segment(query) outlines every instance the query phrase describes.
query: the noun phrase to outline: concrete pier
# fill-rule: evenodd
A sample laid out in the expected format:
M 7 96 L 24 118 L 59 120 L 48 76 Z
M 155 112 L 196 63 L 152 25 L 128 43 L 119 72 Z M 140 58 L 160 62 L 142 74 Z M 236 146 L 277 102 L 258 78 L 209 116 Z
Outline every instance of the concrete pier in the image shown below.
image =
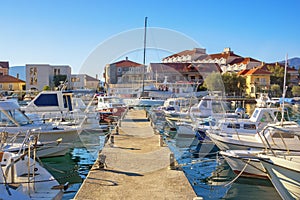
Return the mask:
M 144 110 L 129 110 L 122 122 L 122 126 L 118 129 L 119 135 L 113 135 L 113 140 L 110 139 L 106 144 L 99 157 L 105 160 L 104 168 L 99 168 L 97 160 L 74 198 L 79 200 L 84 199 L 149 199 L 194 199 L 196 195 L 193 189 L 185 176 L 183 171 L 170 169 L 170 155 L 173 156 L 167 146 L 161 147 L 159 135 L 155 135 L 149 121 L 148 121 Z

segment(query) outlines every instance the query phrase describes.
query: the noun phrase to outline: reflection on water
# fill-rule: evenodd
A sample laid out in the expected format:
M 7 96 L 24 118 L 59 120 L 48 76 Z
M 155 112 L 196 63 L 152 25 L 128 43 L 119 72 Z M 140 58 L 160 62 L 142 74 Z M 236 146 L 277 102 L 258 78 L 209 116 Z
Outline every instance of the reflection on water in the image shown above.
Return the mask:
M 179 164 L 182 168 L 194 190 L 197 195 L 209 200 L 218 199 L 256 199 L 254 198 L 267 200 L 270 199 L 277 200 L 281 199 L 277 192 L 269 180 L 265 180 L 246 178 L 241 177 L 236 180 L 233 179 L 238 175 L 234 174 L 226 162 L 218 153 L 214 148 L 207 155 L 203 154 L 198 155 L 194 152 L 200 147 L 195 146 L 191 146 L 188 148 L 180 148 L 177 146 L 175 141 L 169 140 L 168 145 L 171 150 L 174 154 Z
M 107 132 L 86 132 L 80 135 L 80 141 L 76 142 L 75 148 L 71 149 L 69 153 L 64 156 L 48 158 L 41 159 L 41 161 L 46 168 L 58 181 L 61 184 L 69 183 L 69 188 L 65 193 L 63 197 L 64 200 L 73 199 L 75 195 L 83 181 L 86 177 L 89 171 L 98 157 L 98 151 L 102 149 L 105 143 Z

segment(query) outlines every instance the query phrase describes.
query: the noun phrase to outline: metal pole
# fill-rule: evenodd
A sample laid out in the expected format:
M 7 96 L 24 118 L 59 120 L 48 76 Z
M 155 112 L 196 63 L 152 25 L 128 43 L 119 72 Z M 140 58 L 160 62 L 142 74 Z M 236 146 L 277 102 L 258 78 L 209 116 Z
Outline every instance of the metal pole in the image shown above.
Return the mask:
M 142 84 L 142 95 L 144 92 L 144 82 L 145 76 L 144 78 L 145 74 L 145 69 L 146 53 L 146 34 L 147 30 L 146 32 L 147 24 L 147 17 L 145 17 L 145 21 L 144 32 L 144 45 L 143 60 L 143 69 Z

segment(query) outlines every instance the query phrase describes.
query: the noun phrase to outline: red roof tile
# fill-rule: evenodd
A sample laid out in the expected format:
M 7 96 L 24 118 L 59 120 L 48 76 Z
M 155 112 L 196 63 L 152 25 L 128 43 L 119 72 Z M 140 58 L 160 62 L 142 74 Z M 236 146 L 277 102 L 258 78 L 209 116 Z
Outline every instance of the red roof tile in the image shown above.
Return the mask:
M 244 74 L 246 75 L 268 75 L 272 74 L 272 73 L 266 70 L 259 67 L 251 69 L 246 73 Z
M 116 65 L 116 67 L 134 67 L 143 65 L 129 60 L 122 60 L 111 64 L 112 65 Z
M 22 80 L 9 75 L 1 75 L 0 78 L 0 83 L 15 83 L 20 82 L 24 83 L 26 82 Z

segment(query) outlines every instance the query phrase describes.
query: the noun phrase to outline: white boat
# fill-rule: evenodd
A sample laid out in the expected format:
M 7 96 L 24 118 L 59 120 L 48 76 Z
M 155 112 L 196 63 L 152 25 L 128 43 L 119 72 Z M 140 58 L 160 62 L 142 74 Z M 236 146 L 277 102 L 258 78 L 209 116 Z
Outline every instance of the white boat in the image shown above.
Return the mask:
M 55 124 L 38 121 L 40 122 L 34 122 L 21 111 L 19 106 L 16 101 L 8 100 L 4 101 L 0 101 L 0 132 L 7 132 L 9 138 L 15 138 L 15 142 L 22 142 L 28 130 L 34 134 L 39 135 L 39 141 L 45 144 L 43 152 L 39 152 L 41 156 L 54 156 L 63 155 L 73 146 L 75 141 L 77 141 L 81 130 L 74 128 L 66 126 L 55 126 Z M 63 140 L 59 145 L 53 145 L 53 141 L 57 140 Z
M 267 173 L 272 183 L 282 198 L 282 199 L 289 200 L 300 199 L 300 152 L 284 155 L 273 154 L 265 155 L 260 156 L 261 162 Z
M 34 159 L 30 158 L 30 153 L 25 152 L 22 154 L 17 154 L 9 152 L 5 152 L 1 151 L 0 154 L 1 169 L 0 176 L 0 199 L 10 199 L 14 200 L 25 199 L 62 199 L 63 191 L 59 189 L 53 189 L 60 185 L 51 174 L 37 162 Z
M 300 130 L 296 128 L 290 127 L 283 127 L 278 125 L 276 126 L 268 126 L 271 128 L 266 127 L 264 131 L 259 134 L 261 134 L 262 144 L 265 146 L 260 149 L 238 150 L 229 150 L 220 152 L 235 173 L 242 176 L 260 178 L 267 178 L 267 174 L 265 169 L 261 163 L 259 157 L 263 157 L 269 155 L 271 153 L 278 156 L 283 156 L 288 157 L 295 154 L 300 154 L 300 142 L 299 137 L 297 134 Z M 270 135 L 274 136 L 270 139 Z
M 39 93 L 36 97 L 25 106 L 22 106 L 21 109 L 23 111 L 27 114 L 37 114 L 37 117 L 45 121 L 51 121 L 64 122 L 64 124 L 72 124 L 79 125 L 85 123 L 89 124 L 93 124 L 97 123 L 97 114 L 94 110 L 90 108 L 92 105 L 85 106 L 82 100 L 78 98 L 73 99 L 73 92 L 60 91 L 43 91 Z M 35 119 L 34 116 L 31 116 L 32 119 Z
M 275 105 L 279 103 L 279 101 L 274 99 L 274 100 L 270 98 L 268 94 L 264 93 L 260 93 L 259 97 L 256 100 L 256 107 L 270 107 Z

